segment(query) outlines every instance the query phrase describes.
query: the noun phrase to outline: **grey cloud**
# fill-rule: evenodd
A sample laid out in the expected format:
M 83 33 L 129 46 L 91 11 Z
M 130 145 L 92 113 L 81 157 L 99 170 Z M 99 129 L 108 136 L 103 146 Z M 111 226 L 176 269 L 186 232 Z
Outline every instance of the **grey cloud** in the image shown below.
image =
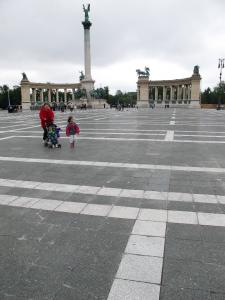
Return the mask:
M 91 6 L 91 20 L 93 24 L 91 31 L 92 61 L 94 67 L 105 67 L 106 73 L 108 66 L 122 62 L 136 60 L 141 57 L 146 58 L 146 64 L 151 60 L 158 60 L 173 63 L 180 66 L 191 73 L 194 64 L 199 64 L 204 72 L 213 69 L 217 59 L 224 51 L 225 43 L 220 43 L 217 48 L 212 46 L 222 38 L 225 21 L 225 2 L 221 0 L 191 0 L 187 1 L 181 0 L 161 0 L 155 1 L 151 0 L 97 0 L 90 0 Z M 0 18 L 2 26 L 0 28 L 0 70 L 14 69 L 33 70 L 39 67 L 46 71 L 49 65 L 49 75 L 54 65 L 65 70 L 66 66 L 81 66 L 83 62 L 83 31 L 81 23 L 83 16 L 82 6 L 83 0 L 22 0 L 18 1 L 12 0 L 0 0 Z M 213 81 L 205 74 L 206 80 Z

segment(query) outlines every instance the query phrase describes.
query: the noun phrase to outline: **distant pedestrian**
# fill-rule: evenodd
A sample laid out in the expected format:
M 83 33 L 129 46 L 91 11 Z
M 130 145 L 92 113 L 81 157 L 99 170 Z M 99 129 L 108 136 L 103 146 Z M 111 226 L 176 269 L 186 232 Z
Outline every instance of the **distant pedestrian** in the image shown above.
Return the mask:
M 78 125 L 75 122 L 72 116 L 69 116 L 68 119 L 68 123 L 66 129 L 66 135 L 69 137 L 70 147 L 72 149 L 75 147 L 76 137 L 80 133 L 80 129 Z

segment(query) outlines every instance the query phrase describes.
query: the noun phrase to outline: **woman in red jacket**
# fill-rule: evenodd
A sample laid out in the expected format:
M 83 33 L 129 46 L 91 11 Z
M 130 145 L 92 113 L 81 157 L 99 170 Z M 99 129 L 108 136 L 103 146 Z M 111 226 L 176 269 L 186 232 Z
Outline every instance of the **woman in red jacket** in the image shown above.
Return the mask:
M 43 136 L 43 140 L 44 142 L 47 138 L 47 133 L 48 135 L 47 129 L 47 125 L 53 123 L 54 119 L 54 114 L 50 107 L 46 102 L 41 108 L 39 114 L 40 119 L 41 121 L 41 125 L 44 131 Z

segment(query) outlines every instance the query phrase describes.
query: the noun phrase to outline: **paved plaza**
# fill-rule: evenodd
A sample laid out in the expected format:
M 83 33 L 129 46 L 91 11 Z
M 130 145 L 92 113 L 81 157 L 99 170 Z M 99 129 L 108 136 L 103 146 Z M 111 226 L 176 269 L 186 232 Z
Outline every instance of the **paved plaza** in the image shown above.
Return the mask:
M 225 300 L 225 111 L 173 108 L 168 109 L 157 108 L 142 110 L 131 109 L 120 112 L 110 109 L 102 110 L 78 111 L 73 114 L 82 129 L 75 150 L 70 149 L 68 139 L 65 135 L 65 129 L 68 113 L 56 112 L 56 124 L 62 128 L 61 144 L 63 149 L 47 149 L 42 144 L 42 135 L 37 112 L 26 112 L 14 114 L 0 111 L 0 300 L 7 300 L 147 300 Z

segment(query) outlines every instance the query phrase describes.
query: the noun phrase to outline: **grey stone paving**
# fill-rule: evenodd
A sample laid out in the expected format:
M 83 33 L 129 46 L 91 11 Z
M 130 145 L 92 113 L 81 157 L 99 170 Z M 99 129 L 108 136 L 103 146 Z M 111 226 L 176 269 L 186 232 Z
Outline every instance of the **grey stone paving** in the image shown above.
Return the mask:
M 90 215 L 99 210 L 99 205 L 115 205 L 123 208 L 116 210 L 107 217 L 41 210 L 0 205 L 0 299 L 37 299 L 66 300 L 107 299 L 110 292 L 109 299 L 170 300 L 188 299 L 201 300 L 212 300 L 225 299 L 225 227 L 182 224 L 183 219 L 169 223 L 154 213 L 160 209 L 164 212 L 173 211 L 174 221 L 177 212 L 198 212 L 225 215 L 225 204 L 218 202 L 212 203 L 212 195 L 225 195 L 225 173 L 209 172 L 203 170 L 207 167 L 216 168 L 225 168 L 225 114 L 223 111 L 180 109 L 157 109 L 146 110 L 117 112 L 113 110 L 99 110 L 75 113 L 81 128 L 81 137 L 74 152 L 70 150 L 64 132 L 64 128 L 68 114 L 56 113 L 56 121 L 63 129 L 62 140 L 62 149 L 49 150 L 43 147 L 37 114 L 33 112 L 10 114 L 0 111 L 0 156 L 83 161 L 201 167 L 203 171 L 179 171 L 151 169 L 65 165 L 26 162 L 0 161 L 0 179 L 44 182 L 99 187 L 134 190 L 144 190 L 174 193 L 184 193 L 186 199 L 161 200 L 156 197 L 138 199 L 134 196 L 120 197 L 120 195 L 91 195 L 87 193 L 82 194 L 66 191 L 52 191 L 0 185 L 0 195 L 8 195 L 91 204 Z M 138 208 L 153 209 L 153 221 L 136 221 L 130 208 Z M 199 197 L 198 202 L 187 199 L 194 194 L 204 194 L 205 198 Z M 174 131 L 173 141 L 165 141 L 167 131 Z M 170 125 L 171 117 L 175 115 L 175 125 Z

